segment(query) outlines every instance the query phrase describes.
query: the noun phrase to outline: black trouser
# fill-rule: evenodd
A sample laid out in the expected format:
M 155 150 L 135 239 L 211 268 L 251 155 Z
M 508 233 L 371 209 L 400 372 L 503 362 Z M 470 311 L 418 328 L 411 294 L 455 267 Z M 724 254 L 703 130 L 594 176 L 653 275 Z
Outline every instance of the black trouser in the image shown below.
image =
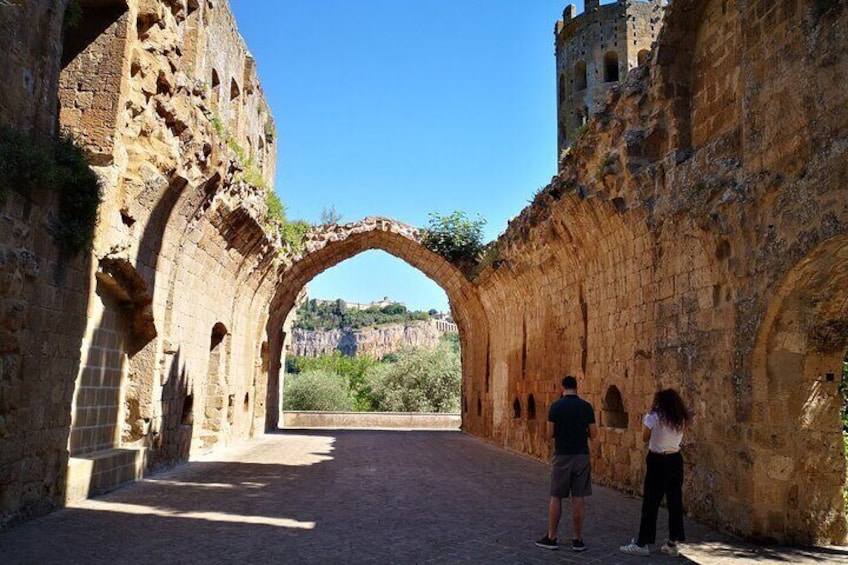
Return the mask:
M 679 452 L 671 454 L 663 454 L 649 453 L 647 457 L 647 468 L 644 484 L 644 493 L 639 534 L 637 544 L 641 546 L 656 543 L 656 527 L 658 512 L 662 498 L 666 496 L 669 516 L 669 539 L 673 541 L 685 541 L 683 518 L 682 490 L 683 480 L 683 458 Z

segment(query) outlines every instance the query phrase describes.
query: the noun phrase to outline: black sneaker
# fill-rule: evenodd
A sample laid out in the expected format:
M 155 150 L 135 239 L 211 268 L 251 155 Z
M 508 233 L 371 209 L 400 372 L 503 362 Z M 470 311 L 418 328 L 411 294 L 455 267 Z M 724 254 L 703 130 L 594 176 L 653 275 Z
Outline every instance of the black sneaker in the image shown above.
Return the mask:
M 536 541 L 535 544 L 539 547 L 551 550 L 557 550 L 558 548 L 557 539 L 552 539 L 545 535 L 544 537 Z
M 580 539 L 576 539 L 572 540 L 572 551 L 577 552 L 582 552 L 586 550 L 586 546 L 583 541 L 582 538 Z

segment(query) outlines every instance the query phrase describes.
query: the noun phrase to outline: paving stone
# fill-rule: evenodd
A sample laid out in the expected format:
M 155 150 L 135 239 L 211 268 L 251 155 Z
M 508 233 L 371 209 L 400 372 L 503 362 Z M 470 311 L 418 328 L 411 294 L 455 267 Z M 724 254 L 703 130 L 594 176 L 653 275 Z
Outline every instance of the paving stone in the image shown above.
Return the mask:
M 743 543 L 688 519 L 685 558 L 675 560 L 658 554 L 645 558 L 622 555 L 616 549 L 637 531 L 640 500 L 596 484 L 588 503 L 584 537 L 590 549 L 582 554 L 572 553 L 567 545 L 554 552 L 537 548 L 533 542 L 546 528 L 548 465 L 501 449 L 459 432 L 321 430 L 280 432 L 206 457 L 99 498 L 83 502 L 0 535 L 0 562 L 8 564 L 290 563 L 294 564 L 351 563 L 621 564 L 682 563 L 726 564 L 757 563 L 848 563 L 848 551 L 843 548 L 791 549 L 758 547 Z M 562 540 L 570 539 L 568 520 L 559 532 Z M 661 511 L 659 531 L 667 529 L 665 512 Z M 571 516 L 567 503 L 563 516 Z

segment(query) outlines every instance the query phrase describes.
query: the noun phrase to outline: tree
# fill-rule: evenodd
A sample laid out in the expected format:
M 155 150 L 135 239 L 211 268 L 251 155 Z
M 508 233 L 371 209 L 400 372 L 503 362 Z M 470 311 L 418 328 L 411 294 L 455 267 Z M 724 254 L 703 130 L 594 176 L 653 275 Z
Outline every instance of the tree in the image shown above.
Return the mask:
M 333 308 L 332 313 L 342 318 L 347 312 L 347 306 L 344 300 L 338 298 L 333 304 Z
M 283 405 L 285 410 L 330 411 L 349 411 L 354 409 L 354 400 L 349 390 L 347 382 L 342 376 L 329 371 L 313 369 L 304 372 L 288 375 L 284 386 Z
M 320 216 L 321 224 L 337 224 L 341 221 L 343 216 L 337 212 L 334 205 L 329 208 L 323 208 Z
M 404 314 L 407 312 L 407 308 L 401 304 L 393 303 L 382 307 L 381 312 L 388 315 L 395 315 Z
M 454 352 L 449 344 L 443 343 L 433 351 L 420 349 L 397 352 L 397 362 L 376 364 L 367 370 L 366 379 L 374 404 L 378 410 L 384 411 L 423 412 L 458 412 L 461 383 L 461 366 L 459 356 Z

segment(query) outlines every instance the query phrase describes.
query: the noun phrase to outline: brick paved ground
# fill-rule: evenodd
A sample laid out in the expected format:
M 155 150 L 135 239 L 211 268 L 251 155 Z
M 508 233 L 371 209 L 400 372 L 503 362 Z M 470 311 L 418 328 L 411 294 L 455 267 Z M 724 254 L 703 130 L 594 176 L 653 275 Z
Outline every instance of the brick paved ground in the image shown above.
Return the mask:
M 638 522 L 640 500 L 598 486 L 589 502 L 585 538 L 590 550 L 574 555 L 566 546 L 555 552 L 536 548 L 532 542 L 545 531 L 548 469 L 544 464 L 493 447 L 457 432 L 310 431 L 274 434 L 32 522 L 0 536 L 0 563 L 124 564 L 195 563 L 348 563 L 688 563 L 848 563 L 848 550 L 841 548 L 810 550 L 759 549 L 735 541 L 689 521 L 686 559 L 627 557 L 616 551 L 634 533 Z M 666 528 L 663 514 L 659 531 Z

